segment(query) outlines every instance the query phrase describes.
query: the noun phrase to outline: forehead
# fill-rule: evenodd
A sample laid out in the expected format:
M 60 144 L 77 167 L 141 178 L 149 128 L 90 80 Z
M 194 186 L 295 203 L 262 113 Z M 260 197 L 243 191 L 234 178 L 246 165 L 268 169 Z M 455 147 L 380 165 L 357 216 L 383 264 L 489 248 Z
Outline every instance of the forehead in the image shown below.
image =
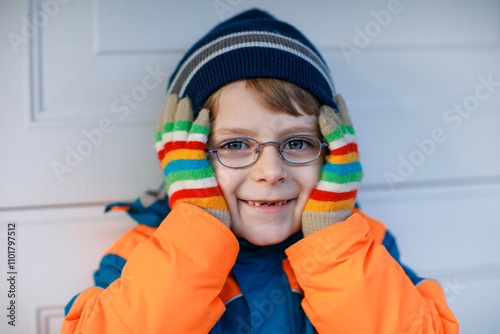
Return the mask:
M 214 119 L 212 126 L 212 134 L 218 136 L 235 134 L 240 136 L 247 135 L 271 137 L 292 134 L 318 134 L 318 121 L 317 116 L 311 115 L 307 115 L 302 112 L 300 116 L 296 117 L 284 112 L 274 111 L 263 105 L 259 102 L 252 92 L 245 88 L 245 81 L 236 81 L 222 88 L 217 102 L 213 109 Z

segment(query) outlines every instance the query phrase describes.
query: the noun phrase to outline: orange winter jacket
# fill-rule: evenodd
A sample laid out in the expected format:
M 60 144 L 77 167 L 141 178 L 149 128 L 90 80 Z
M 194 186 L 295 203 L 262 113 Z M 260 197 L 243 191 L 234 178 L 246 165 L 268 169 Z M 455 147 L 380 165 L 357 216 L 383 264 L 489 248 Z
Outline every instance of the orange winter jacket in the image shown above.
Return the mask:
M 177 205 L 157 228 L 139 225 L 126 234 L 110 248 L 95 276 L 96 286 L 77 295 L 68 306 L 61 333 L 314 333 L 458 333 L 458 322 L 447 305 L 444 294 L 436 281 L 419 279 L 408 269 L 400 264 L 394 240 L 383 224 L 357 210 L 347 220 L 327 227 L 304 238 L 300 237 L 289 242 L 278 257 L 280 270 L 268 263 L 254 270 L 283 273 L 283 279 L 258 282 L 244 278 L 252 273 L 243 267 L 252 258 L 273 253 L 273 247 L 263 252 L 238 240 L 226 226 L 205 211 L 190 204 L 182 203 Z M 251 301 L 253 292 L 260 293 L 275 283 L 287 287 L 288 292 L 276 289 L 269 290 L 269 301 Z M 243 248 L 250 249 L 245 254 L 242 258 Z

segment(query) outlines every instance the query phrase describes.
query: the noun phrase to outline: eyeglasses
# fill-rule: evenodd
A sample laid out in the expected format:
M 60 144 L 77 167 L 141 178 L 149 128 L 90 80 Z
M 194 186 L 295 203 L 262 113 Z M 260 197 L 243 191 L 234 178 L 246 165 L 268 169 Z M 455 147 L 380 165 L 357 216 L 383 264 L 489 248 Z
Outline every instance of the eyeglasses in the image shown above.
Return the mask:
M 250 138 L 235 138 L 226 140 L 218 144 L 216 150 L 204 149 L 208 153 L 216 153 L 218 161 L 224 166 L 230 168 L 244 168 L 250 166 L 256 162 L 260 155 L 262 147 L 268 145 L 274 145 L 279 147 L 278 152 L 282 160 L 291 165 L 300 165 L 312 163 L 320 156 L 322 148 L 328 146 L 328 143 L 323 143 L 316 136 L 310 135 L 294 135 L 286 137 L 279 142 L 268 141 L 264 143 L 260 143 L 254 139 Z

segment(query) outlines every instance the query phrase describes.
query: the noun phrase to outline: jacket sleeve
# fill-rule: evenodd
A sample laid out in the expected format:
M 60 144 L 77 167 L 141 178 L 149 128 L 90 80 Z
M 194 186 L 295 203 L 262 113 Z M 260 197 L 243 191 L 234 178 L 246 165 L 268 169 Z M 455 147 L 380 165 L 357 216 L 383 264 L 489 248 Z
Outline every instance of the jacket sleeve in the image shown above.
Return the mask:
M 312 234 L 288 248 L 286 252 L 297 279 L 304 292 L 303 308 L 318 333 L 440 333 L 453 334 L 458 333 L 458 322 L 447 305 L 444 294 L 437 282 L 430 280 L 419 281 L 410 271 L 408 275 L 405 270 L 381 243 L 374 240 L 374 236 L 370 231 L 367 220 L 360 213 L 355 213 L 347 220 L 330 226 Z M 390 243 L 391 252 L 398 253 L 394 243 Z
M 236 259 L 239 247 L 238 242 L 230 230 L 215 218 L 203 210 L 190 204 L 181 203 L 175 207 L 151 236 L 136 246 L 125 263 L 120 264 L 119 256 L 107 258 L 107 270 L 95 276 L 97 287 L 89 289 L 78 295 L 71 303 L 69 311 L 63 323 L 62 333 L 208 333 L 226 309 L 218 296 Z M 115 279 L 105 288 L 106 280 Z

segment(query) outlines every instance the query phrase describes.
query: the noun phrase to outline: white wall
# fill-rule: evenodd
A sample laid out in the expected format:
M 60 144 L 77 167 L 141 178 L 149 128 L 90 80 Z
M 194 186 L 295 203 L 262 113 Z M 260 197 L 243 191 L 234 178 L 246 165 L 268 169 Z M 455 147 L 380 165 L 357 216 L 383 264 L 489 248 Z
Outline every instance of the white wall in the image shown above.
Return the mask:
M 422 275 L 438 278 L 461 325 L 461 333 L 500 333 L 500 242 L 500 167 L 500 112 L 500 2 L 494 0 L 313 1 L 215 0 L 164 1 L 0 0 L 0 152 L 4 163 L 0 164 L 0 266 L 6 276 L 8 221 L 17 222 L 17 327 L 8 326 L 2 312 L 0 326 L 1 333 L 58 333 L 64 304 L 74 295 L 92 283 L 92 274 L 106 248 L 134 224 L 125 214 L 102 214 L 105 203 L 133 199 L 146 189 L 156 188 L 162 180 L 153 149 L 155 119 L 164 106 L 167 78 L 186 49 L 218 22 L 250 7 L 260 7 L 295 25 L 319 47 L 332 71 L 337 90 L 345 96 L 357 131 L 366 178 L 359 196 L 363 210 L 386 222 L 398 239 L 403 261 Z M 0 279 L 0 305 L 8 304 L 6 279 Z M 484 80 L 495 83 L 485 87 Z M 85 155 L 77 158 L 71 151 Z M 91 132 L 94 143 L 87 138 Z

